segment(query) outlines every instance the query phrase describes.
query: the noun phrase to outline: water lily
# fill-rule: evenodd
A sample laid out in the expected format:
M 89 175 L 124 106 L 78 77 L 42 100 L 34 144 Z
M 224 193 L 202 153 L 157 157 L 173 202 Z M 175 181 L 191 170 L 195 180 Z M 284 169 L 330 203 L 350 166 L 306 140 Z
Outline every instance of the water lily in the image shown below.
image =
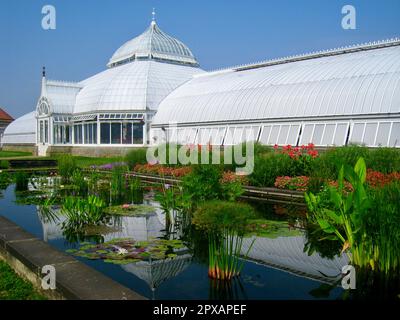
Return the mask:
M 122 207 L 124 209 L 129 209 L 130 207 L 130 205 L 128 204 L 123 204 Z

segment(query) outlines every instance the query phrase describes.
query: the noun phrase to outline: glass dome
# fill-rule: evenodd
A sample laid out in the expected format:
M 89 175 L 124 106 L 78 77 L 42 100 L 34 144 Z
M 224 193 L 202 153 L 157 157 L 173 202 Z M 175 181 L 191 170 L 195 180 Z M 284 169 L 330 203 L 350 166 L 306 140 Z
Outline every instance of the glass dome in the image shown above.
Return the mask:
M 149 59 L 159 60 L 167 62 L 182 64 L 193 66 L 200 66 L 188 47 L 180 41 L 164 33 L 157 25 L 155 21 L 152 21 L 149 27 L 139 36 L 127 42 L 116 51 L 108 63 L 108 67 L 113 67 L 130 62 L 134 60 Z

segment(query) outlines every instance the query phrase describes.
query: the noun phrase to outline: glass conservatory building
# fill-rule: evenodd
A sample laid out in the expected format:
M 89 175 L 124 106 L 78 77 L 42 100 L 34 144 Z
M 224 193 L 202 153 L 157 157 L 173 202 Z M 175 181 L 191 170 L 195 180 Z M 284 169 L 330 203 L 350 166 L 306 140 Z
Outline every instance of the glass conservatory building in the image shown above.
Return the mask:
M 150 124 L 160 102 L 170 93 L 185 82 L 191 79 L 193 75 L 203 72 L 189 48 L 180 41 L 166 34 L 153 21 L 145 32 L 121 46 L 109 60 L 108 69 L 81 82 L 69 82 L 48 80 L 43 69 L 41 94 L 35 112 L 19 119 L 8 127 L 4 136 L 3 147 L 10 148 L 17 146 L 34 144 L 39 154 L 45 154 L 51 152 L 73 152 L 79 149 L 82 154 L 94 154 L 118 152 L 122 152 L 128 147 L 143 146 L 149 143 Z M 28 123 L 26 128 L 22 123 Z
M 196 75 L 190 80 L 175 90 L 161 103 L 152 124 L 154 142 L 165 141 L 189 144 L 233 145 L 251 140 L 268 145 L 303 145 L 311 142 L 318 146 L 339 146 L 351 143 L 362 144 L 372 147 L 381 146 L 400 147 L 400 41 L 396 40 L 385 41 L 274 60 Z
M 123 153 L 127 148 L 169 142 L 192 144 L 232 145 L 251 140 L 270 145 L 299 145 L 311 142 L 318 146 L 345 145 L 351 143 L 364 144 L 371 147 L 382 146 L 398 147 L 400 143 L 400 41 L 396 39 L 278 59 L 211 72 L 201 70 L 197 61 L 188 47 L 178 40 L 161 31 L 153 20 L 144 33 L 122 45 L 110 59 L 106 70 L 80 82 L 67 82 L 48 80 L 43 72 L 41 93 L 35 111 L 16 120 L 6 129 L 2 142 L 5 149 L 27 146 L 35 148 L 39 155 L 60 152 L 91 155 Z

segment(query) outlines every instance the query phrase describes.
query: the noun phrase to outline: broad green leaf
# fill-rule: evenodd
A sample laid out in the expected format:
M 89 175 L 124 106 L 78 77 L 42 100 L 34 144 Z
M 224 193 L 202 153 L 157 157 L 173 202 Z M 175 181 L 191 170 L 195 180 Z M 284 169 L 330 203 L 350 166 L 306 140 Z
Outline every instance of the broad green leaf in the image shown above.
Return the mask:
M 364 161 L 363 157 L 360 157 L 357 162 L 354 168 L 355 173 L 357 174 L 361 183 L 364 183 L 366 180 L 366 168 L 365 159 Z
M 326 209 L 325 208 L 324 213 L 337 224 L 342 224 L 343 222 L 343 221 L 342 217 L 337 214 L 333 211 L 328 209 Z
M 317 219 L 317 221 L 323 231 L 327 233 L 333 233 L 335 232 L 335 228 L 328 222 L 325 220 L 321 219 Z

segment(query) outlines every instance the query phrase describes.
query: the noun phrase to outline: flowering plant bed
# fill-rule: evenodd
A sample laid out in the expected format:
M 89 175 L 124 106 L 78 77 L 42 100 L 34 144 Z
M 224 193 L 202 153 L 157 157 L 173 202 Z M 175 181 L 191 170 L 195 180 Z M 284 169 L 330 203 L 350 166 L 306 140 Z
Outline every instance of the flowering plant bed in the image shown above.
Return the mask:
M 279 189 L 284 189 L 300 191 L 305 191 L 307 190 L 310 178 L 306 176 L 291 177 L 285 176 L 280 176 L 282 177 L 277 177 L 274 185 Z
M 169 167 L 157 164 L 139 164 L 134 167 L 134 171 L 140 173 L 146 174 L 150 174 L 164 176 L 170 176 L 175 177 L 177 178 L 182 177 L 188 174 L 192 171 L 192 168 L 188 166 L 180 167 Z

